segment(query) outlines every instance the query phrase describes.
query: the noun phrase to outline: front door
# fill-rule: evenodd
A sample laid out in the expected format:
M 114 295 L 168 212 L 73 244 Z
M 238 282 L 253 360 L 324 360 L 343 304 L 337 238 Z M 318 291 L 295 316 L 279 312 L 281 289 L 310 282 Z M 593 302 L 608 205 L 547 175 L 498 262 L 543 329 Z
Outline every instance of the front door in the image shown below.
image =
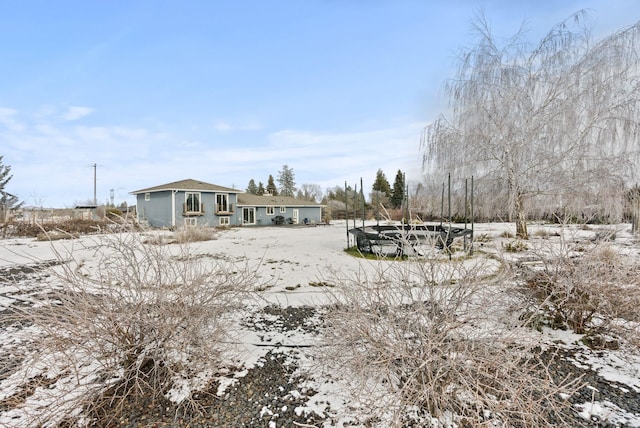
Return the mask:
M 294 224 L 298 224 L 299 220 L 299 210 L 297 209 L 293 209 L 292 212 L 292 223 Z
M 255 208 L 253 207 L 243 207 L 243 224 L 255 224 Z

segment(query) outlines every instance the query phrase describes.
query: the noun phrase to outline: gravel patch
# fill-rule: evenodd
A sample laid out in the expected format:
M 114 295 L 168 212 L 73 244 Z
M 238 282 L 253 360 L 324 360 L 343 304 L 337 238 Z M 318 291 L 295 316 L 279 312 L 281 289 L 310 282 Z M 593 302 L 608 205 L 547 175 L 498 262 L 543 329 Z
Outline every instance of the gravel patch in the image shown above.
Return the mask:
M 580 358 L 576 349 L 553 348 L 544 352 L 543 355 L 549 363 L 551 373 L 557 381 L 566 378 L 573 379 L 580 378 L 584 386 L 569 398 L 577 414 L 581 410 L 580 406 L 586 403 L 608 402 L 630 415 L 640 419 L 640 393 L 633 390 L 629 386 L 616 381 L 605 379 L 595 371 L 584 367 L 580 367 L 575 364 Z M 638 427 L 637 423 L 630 421 L 624 421 L 624 417 L 620 417 L 618 421 L 614 422 L 603 420 L 599 416 L 595 415 L 587 422 L 588 426 L 606 428 L 621 427 Z M 576 414 L 577 421 L 587 421 Z

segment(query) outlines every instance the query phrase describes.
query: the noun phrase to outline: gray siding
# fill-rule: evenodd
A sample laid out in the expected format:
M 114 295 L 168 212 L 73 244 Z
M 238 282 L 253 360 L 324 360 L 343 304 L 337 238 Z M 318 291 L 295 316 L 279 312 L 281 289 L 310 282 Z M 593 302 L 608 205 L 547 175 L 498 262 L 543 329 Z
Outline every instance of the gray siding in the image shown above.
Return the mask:
M 197 224 L 204 226 L 218 226 L 220 223 L 220 217 L 228 217 L 230 225 L 237 225 L 241 223 L 241 212 L 238 212 L 237 205 L 237 195 L 233 193 L 228 194 L 229 205 L 233 212 L 226 214 L 216 215 L 216 193 L 193 191 L 200 194 L 204 210 L 204 214 L 195 216 L 184 216 L 184 206 L 186 199 L 186 191 L 177 191 L 175 195 L 175 226 L 180 227 L 184 225 L 186 218 L 196 218 Z M 171 209 L 172 205 L 172 191 L 164 191 L 160 192 L 150 192 L 150 201 L 145 201 L 145 195 L 142 193 L 137 195 L 137 209 L 139 221 L 145 221 L 152 227 L 158 228 L 174 226 Z
M 302 222 L 306 217 L 310 223 L 320 223 L 322 219 L 321 217 L 322 209 L 321 207 L 300 207 L 299 210 L 299 221 Z
M 259 220 L 258 224 L 267 225 L 273 224 L 272 220 L 277 216 L 282 216 L 286 219 L 293 218 L 293 210 L 298 208 L 298 223 L 302 224 L 304 219 L 307 218 L 310 223 L 321 223 L 321 213 L 322 209 L 320 206 L 314 207 L 286 207 L 284 213 L 280 212 L 280 206 L 275 206 L 273 215 L 267 215 L 267 207 L 256 207 L 256 219 Z
M 171 191 L 165 191 L 163 192 L 150 192 L 150 201 L 145 201 L 145 194 L 143 193 L 137 195 L 137 213 L 139 221 L 145 221 L 152 227 L 170 227 L 172 219 L 171 216 Z
M 305 218 L 311 223 L 317 223 L 321 222 L 322 210 L 322 205 L 312 202 L 307 202 L 291 197 L 286 196 L 260 195 L 242 194 L 237 197 L 242 208 L 250 208 L 255 209 L 255 216 L 256 224 L 263 225 L 271 225 L 274 219 L 279 216 L 284 217 L 286 223 L 288 219 L 294 220 L 294 210 L 297 210 L 297 223 L 303 223 Z M 273 207 L 273 214 L 267 214 L 267 208 Z
M 237 195 L 234 193 L 219 192 L 219 193 L 228 195 L 228 200 L 229 208 L 234 211 L 230 213 L 220 214 L 216 213 L 217 206 L 216 199 L 216 193 L 208 192 L 201 192 L 193 191 L 193 193 L 200 193 L 204 214 L 197 216 L 184 216 L 184 205 L 186 201 L 186 191 L 180 191 L 176 193 L 176 205 L 175 210 L 176 226 L 179 227 L 185 225 L 185 218 L 196 218 L 198 226 L 218 226 L 220 223 L 220 217 L 228 217 L 230 225 L 237 225 Z

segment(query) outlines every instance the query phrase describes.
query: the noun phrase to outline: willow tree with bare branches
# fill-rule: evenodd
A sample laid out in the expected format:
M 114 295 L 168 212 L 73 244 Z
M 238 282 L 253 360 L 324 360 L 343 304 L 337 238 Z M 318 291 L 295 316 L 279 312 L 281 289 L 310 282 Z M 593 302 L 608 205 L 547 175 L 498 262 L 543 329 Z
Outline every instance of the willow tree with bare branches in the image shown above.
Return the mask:
M 524 26 L 511 38 L 499 44 L 485 17 L 481 15 L 473 24 L 478 43 L 460 56 L 457 75 L 444 86 L 450 102 L 450 116 L 443 115 L 425 128 L 422 139 L 423 165 L 426 171 L 440 170 L 459 176 L 475 176 L 487 192 L 508 203 L 509 220 L 515 220 L 517 237 L 527 238 L 527 206 L 534 197 L 545 196 L 554 201 L 559 209 L 578 196 L 599 200 L 593 195 L 606 195 L 623 190 L 633 177 L 638 148 L 640 108 L 640 22 L 596 42 L 592 40 L 585 11 L 580 11 L 551 29 L 535 47 L 526 42 Z

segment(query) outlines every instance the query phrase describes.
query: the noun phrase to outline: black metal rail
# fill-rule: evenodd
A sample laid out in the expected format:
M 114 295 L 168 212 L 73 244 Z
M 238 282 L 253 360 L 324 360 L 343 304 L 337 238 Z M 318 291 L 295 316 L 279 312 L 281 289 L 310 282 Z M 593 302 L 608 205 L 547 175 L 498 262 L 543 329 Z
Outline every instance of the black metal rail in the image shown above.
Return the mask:
M 473 236 L 473 230 L 459 227 L 451 227 L 444 225 L 373 225 L 371 226 L 350 228 L 349 233 L 354 236 L 359 251 L 369 253 L 382 253 L 381 248 L 391 246 L 396 255 L 401 256 L 406 253 L 405 248 L 407 246 L 414 248 L 418 245 L 432 243 L 436 248 L 443 249 L 449 249 L 454 239 L 458 237 Z

